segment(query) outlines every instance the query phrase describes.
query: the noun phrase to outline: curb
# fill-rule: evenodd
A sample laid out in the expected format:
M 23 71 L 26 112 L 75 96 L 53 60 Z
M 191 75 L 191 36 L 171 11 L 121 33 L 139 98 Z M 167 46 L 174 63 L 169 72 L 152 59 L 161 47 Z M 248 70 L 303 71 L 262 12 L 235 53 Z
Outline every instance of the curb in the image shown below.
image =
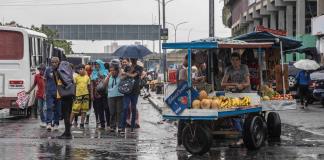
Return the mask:
M 153 99 L 149 97 L 148 98 L 149 101 L 157 111 L 161 114 L 162 114 L 162 109 L 157 105 L 159 104 L 155 103 Z

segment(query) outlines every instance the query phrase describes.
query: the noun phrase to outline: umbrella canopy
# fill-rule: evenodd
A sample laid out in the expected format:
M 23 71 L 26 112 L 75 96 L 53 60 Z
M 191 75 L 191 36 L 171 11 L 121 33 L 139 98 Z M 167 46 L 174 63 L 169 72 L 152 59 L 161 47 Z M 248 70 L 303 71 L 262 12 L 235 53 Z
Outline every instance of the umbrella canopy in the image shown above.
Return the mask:
M 152 53 L 151 51 L 144 46 L 142 45 L 124 45 L 117 49 L 113 54 L 113 56 L 116 56 L 124 58 L 132 58 L 141 59 L 146 56 Z
M 317 62 L 313 61 L 315 60 L 304 59 L 302 60 L 300 60 L 295 63 L 294 64 L 295 67 L 299 69 L 306 70 L 315 70 L 321 67 L 320 66 Z
M 234 36 L 234 40 L 242 40 L 248 42 L 276 42 L 276 41 L 278 38 L 281 42 L 282 40 L 283 48 L 284 50 L 293 49 L 303 46 L 301 41 L 294 40 L 286 37 L 275 35 L 271 33 L 267 32 L 263 31 L 265 32 L 253 32 L 242 35 L 235 37 Z M 278 44 L 277 44 L 278 46 L 280 45 Z

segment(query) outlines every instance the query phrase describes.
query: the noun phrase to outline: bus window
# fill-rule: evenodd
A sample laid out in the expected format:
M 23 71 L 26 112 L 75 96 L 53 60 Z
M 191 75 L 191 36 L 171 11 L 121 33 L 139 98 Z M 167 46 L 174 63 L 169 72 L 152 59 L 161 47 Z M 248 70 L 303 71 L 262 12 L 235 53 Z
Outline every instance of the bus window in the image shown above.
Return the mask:
M 23 46 L 24 48 L 23 41 L 23 34 L 18 32 L 12 31 L 7 31 L 1 30 L 0 33 L 0 60 L 19 60 L 23 58 Z

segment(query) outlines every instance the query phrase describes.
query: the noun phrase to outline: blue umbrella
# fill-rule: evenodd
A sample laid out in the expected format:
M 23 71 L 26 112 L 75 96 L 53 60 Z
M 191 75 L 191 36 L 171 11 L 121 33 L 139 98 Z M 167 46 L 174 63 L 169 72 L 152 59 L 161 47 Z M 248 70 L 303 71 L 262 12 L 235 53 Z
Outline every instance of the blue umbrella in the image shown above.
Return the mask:
M 142 45 L 124 45 L 117 49 L 113 54 L 113 56 L 116 56 L 124 58 L 132 58 L 141 59 L 146 56 L 152 53 L 151 51 L 144 46 Z

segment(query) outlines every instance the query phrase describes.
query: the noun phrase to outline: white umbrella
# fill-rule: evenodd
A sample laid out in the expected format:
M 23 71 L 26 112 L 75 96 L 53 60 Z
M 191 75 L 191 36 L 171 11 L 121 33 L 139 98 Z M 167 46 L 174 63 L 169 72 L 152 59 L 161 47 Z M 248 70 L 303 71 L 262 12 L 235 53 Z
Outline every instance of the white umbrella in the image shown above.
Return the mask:
M 306 70 L 315 70 L 319 68 L 320 68 L 320 66 L 316 61 L 307 59 L 302 59 L 304 60 L 300 60 L 294 63 L 294 66 L 299 69 Z

